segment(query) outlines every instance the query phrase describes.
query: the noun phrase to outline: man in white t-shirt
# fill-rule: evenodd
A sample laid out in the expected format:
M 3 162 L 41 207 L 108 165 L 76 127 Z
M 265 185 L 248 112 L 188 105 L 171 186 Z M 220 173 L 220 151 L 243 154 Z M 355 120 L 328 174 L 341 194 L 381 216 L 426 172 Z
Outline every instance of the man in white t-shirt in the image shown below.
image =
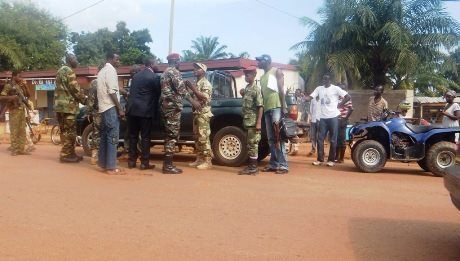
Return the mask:
M 97 76 L 97 93 L 99 113 L 101 113 L 101 120 L 100 140 L 98 156 L 98 166 L 102 168 L 106 173 L 111 175 L 124 174 L 123 170 L 117 167 L 117 148 L 119 136 L 119 119 L 125 116 L 125 112 L 120 104 L 120 92 L 118 82 L 118 77 L 116 69 L 114 68 L 120 66 L 120 57 L 116 54 L 110 53 L 106 55 L 107 62 L 103 68 L 99 72 Z
M 324 75 L 322 81 L 323 81 L 323 85 L 316 88 L 306 99 L 310 101 L 310 100 L 318 98 L 319 99 L 318 103 L 319 117 L 320 118 L 319 125 L 319 130 L 317 160 L 312 163 L 316 166 L 321 165 L 324 161 L 324 141 L 328 131 L 330 134 L 330 147 L 328 157 L 327 166 L 334 167 L 334 163 L 337 145 L 338 123 L 338 117 L 340 114 L 339 107 L 342 106 L 351 99 L 349 95 L 346 91 L 339 87 L 331 84 L 330 77 L 329 75 Z

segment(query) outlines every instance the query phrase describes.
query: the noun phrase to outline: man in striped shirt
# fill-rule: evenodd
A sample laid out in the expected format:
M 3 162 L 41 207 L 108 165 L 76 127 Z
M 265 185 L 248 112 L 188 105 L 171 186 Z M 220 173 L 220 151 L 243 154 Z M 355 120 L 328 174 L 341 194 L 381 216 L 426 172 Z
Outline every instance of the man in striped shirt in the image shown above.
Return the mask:
M 344 161 L 344 156 L 346 149 L 346 131 L 348 123 L 348 120 L 351 115 L 353 111 L 352 103 L 351 99 L 346 102 L 345 103 L 340 105 L 339 108 L 340 113 L 339 118 L 337 142 L 336 160 L 336 163 L 343 163 Z M 347 86 L 344 82 L 339 85 L 343 90 L 347 91 Z
M 378 85 L 374 90 L 374 96 L 369 98 L 368 115 L 367 120 L 370 121 L 377 121 L 381 120 L 381 116 L 384 111 L 388 109 L 388 104 L 386 100 L 382 97 L 383 91 L 384 93 L 384 88 L 382 85 Z

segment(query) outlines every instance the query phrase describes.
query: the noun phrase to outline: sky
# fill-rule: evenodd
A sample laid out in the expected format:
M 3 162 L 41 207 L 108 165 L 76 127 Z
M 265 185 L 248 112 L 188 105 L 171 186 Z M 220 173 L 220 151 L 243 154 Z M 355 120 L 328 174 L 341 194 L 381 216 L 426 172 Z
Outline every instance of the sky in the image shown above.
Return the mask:
M 175 0 L 175 9 L 173 51 L 179 53 L 191 47 L 192 41 L 200 36 L 218 36 L 220 44 L 227 45 L 227 51 L 237 55 L 245 51 L 249 53 L 251 58 L 264 54 L 269 54 L 274 62 L 288 63 L 290 59 L 295 58 L 296 50 L 290 50 L 293 45 L 303 40 L 309 33 L 308 28 L 300 24 L 299 18 L 305 16 L 320 22 L 317 12 L 324 2 L 317 0 L 184 0 Z M 67 18 L 63 20 L 71 32 L 92 32 L 105 27 L 114 30 L 117 21 L 125 21 L 129 30 L 149 29 L 153 41 L 150 45 L 152 53 L 164 61 L 169 49 L 169 27 L 171 0 L 25 0 L 35 3 L 39 7 L 47 10 L 53 15 L 59 18 Z M 460 1 L 449 1 L 444 4 L 448 13 L 460 21 Z M 68 16 L 89 6 L 101 1 L 96 5 L 68 18 Z

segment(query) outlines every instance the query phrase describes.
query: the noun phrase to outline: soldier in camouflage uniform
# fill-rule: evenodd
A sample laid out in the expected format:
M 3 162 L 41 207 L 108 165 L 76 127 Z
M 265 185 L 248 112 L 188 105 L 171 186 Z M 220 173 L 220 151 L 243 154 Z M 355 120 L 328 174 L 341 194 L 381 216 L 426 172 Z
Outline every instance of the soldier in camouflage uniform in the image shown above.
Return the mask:
M 243 117 L 243 125 L 247 132 L 247 144 L 249 159 L 249 166 L 239 172 L 239 175 L 256 175 L 259 171 L 257 166 L 258 152 L 258 145 L 261 138 L 261 124 L 263 112 L 263 100 L 260 88 L 255 84 L 255 79 L 257 72 L 255 66 L 244 70 L 245 75 L 245 79 L 248 84 L 242 91 L 243 99 L 242 111 Z
M 66 55 L 66 65 L 62 66 L 57 72 L 56 81 L 56 87 L 54 95 L 54 107 L 61 132 L 61 141 L 63 145 L 60 154 L 60 162 L 65 163 L 77 163 L 82 160 L 82 156 L 77 156 L 75 152 L 76 128 L 76 117 L 79 111 L 79 103 L 86 104 L 87 97 L 85 96 L 76 80 L 76 75 L 72 69 L 77 67 L 78 63 L 76 56 L 72 54 Z
M 180 65 L 180 57 L 178 53 L 173 53 L 167 56 L 168 63 L 168 67 L 161 76 L 161 90 L 160 101 L 161 115 L 165 129 L 165 141 L 164 146 L 165 156 L 162 171 L 165 174 L 179 174 L 183 171 L 172 164 L 175 150 L 175 144 L 179 137 L 181 112 L 183 108 L 183 98 L 187 97 L 190 101 L 195 109 L 200 107 L 193 99 L 190 99 L 189 93 L 188 93 L 184 82 L 178 69 Z
M 98 156 L 98 152 L 100 140 L 101 116 L 101 115 L 98 111 L 97 88 L 97 78 L 91 81 L 89 90 L 88 95 L 87 103 L 88 109 L 88 115 L 92 117 L 92 123 L 93 127 L 92 136 L 92 140 L 90 145 L 91 153 L 91 164 L 94 165 L 97 163 Z
M 11 152 L 11 156 L 22 155 L 28 155 L 31 153 L 25 150 L 26 140 L 26 121 L 25 106 L 24 101 L 20 98 L 28 98 L 29 95 L 25 81 L 20 78 L 17 72 L 13 72 L 13 81 L 9 84 L 5 85 L 0 95 L 5 96 L 10 98 L 7 105 L 9 112 L 10 130 Z M 18 98 L 13 97 L 17 96 Z
M 210 126 L 210 118 L 212 117 L 211 108 L 211 104 L 212 86 L 206 78 L 205 75 L 207 68 L 207 66 L 201 63 L 194 63 L 194 73 L 197 78 L 196 87 L 187 81 L 186 85 L 193 93 L 192 98 L 195 102 L 200 104 L 202 108 L 193 111 L 193 130 L 195 145 L 196 158 L 195 162 L 189 164 L 189 166 L 198 168 L 199 169 L 208 169 L 212 167 L 211 157 L 210 134 L 211 133 Z

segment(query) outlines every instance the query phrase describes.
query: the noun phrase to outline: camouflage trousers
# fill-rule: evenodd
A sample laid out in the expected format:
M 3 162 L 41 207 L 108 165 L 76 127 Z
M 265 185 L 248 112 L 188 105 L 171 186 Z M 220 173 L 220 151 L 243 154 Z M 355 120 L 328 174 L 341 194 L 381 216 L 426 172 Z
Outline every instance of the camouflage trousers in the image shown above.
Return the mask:
M 92 115 L 93 120 L 92 125 L 93 123 L 93 130 L 91 138 L 92 138 L 90 145 L 91 150 L 97 150 L 99 149 L 100 139 L 101 121 L 102 121 L 101 115 L 100 113 L 96 113 Z
M 258 158 L 258 145 L 260 141 L 261 137 L 260 131 L 256 131 L 256 128 L 254 127 L 246 127 L 247 131 L 247 142 L 248 156 L 253 159 Z
M 9 111 L 10 138 L 11 144 L 11 151 L 18 153 L 24 152 L 25 148 L 26 140 L 26 129 L 25 131 L 26 123 L 25 113 L 24 109 L 20 108 L 21 109 L 14 109 Z
M 181 114 L 181 110 L 177 108 L 162 108 L 161 115 L 163 122 L 165 130 L 165 139 L 164 148 L 165 154 L 174 154 L 175 150 L 175 145 L 179 138 L 180 126 Z
M 195 151 L 197 156 L 209 157 L 211 156 L 210 133 L 211 135 L 210 124 L 210 117 L 206 115 L 198 114 L 193 114 L 193 132 L 195 144 Z
M 77 134 L 76 131 L 76 115 L 74 114 L 57 112 L 56 114 L 60 130 L 60 137 L 62 146 L 60 154 L 60 157 L 65 157 L 75 155 L 75 143 Z

